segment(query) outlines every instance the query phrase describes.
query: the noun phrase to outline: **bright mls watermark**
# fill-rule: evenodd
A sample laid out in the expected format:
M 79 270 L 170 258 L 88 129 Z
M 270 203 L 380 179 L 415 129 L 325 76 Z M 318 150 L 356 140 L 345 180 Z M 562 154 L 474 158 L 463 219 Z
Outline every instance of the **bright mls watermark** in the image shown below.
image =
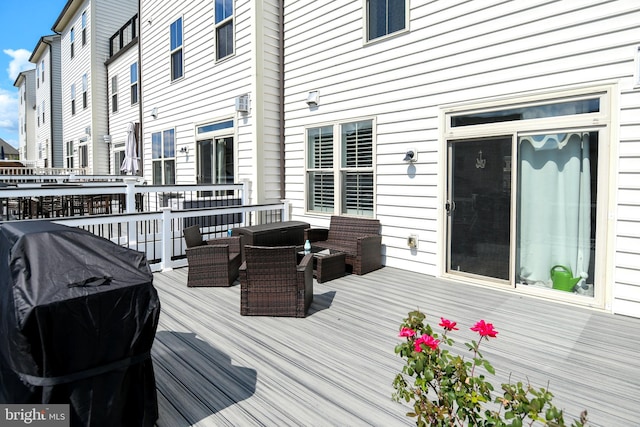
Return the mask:
M 0 427 L 28 426 L 49 427 L 70 427 L 70 408 L 69 404 L 40 404 L 36 405 L 24 404 L 0 404 Z

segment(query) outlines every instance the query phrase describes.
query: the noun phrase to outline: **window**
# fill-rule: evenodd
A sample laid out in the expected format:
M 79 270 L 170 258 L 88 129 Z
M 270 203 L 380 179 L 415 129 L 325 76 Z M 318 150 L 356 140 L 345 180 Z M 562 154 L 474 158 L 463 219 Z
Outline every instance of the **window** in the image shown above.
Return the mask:
M 367 40 L 373 40 L 405 29 L 407 17 L 407 4 L 406 0 L 366 0 L 367 31 Z
M 216 59 L 222 59 L 232 54 L 234 42 L 233 37 L 233 0 L 215 0 L 215 18 L 216 40 Z
M 41 68 L 40 66 L 41 72 L 41 77 L 43 84 L 45 80 L 45 63 L 43 59 L 41 62 Z
M 117 76 L 113 76 L 111 80 L 111 94 L 112 108 L 112 112 L 117 112 L 118 110 L 118 87 Z
M 75 97 L 76 95 L 75 84 L 72 84 L 71 87 L 71 114 L 74 115 L 75 113 Z
M 235 182 L 234 145 L 234 122 L 232 119 L 204 124 L 197 127 L 197 134 L 196 157 L 198 184 L 227 184 Z
M 175 80 L 181 78 L 183 75 L 183 61 L 182 38 L 182 18 L 179 18 L 171 24 L 170 29 L 171 70 L 171 80 Z
M 138 65 L 135 61 L 130 67 L 130 71 L 131 93 L 131 105 L 138 103 Z
M 65 163 L 67 168 L 74 168 L 74 164 L 73 141 L 68 141 L 66 142 Z
M 88 167 L 88 148 L 87 144 L 82 144 L 78 146 L 79 167 L 84 168 Z
M 118 144 L 114 146 L 113 157 L 114 155 L 114 160 L 115 174 L 124 175 L 128 173 L 120 169 L 125 157 L 125 153 L 124 144 Z
M 38 105 L 37 108 L 37 116 L 36 114 L 37 120 L 37 125 L 39 128 L 40 124 L 40 114 L 41 108 L 40 110 L 40 105 Z
M 71 28 L 70 33 L 70 57 L 73 58 L 74 56 L 74 49 L 75 33 L 74 28 Z
M 85 73 L 82 78 L 82 87 L 83 109 L 86 109 L 88 105 L 87 98 L 88 83 L 87 78 L 87 74 Z
M 82 13 L 81 21 L 82 35 L 82 44 L 83 46 L 86 45 L 86 28 L 87 20 L 86 11 Z
M 175 129 L 171 129 L 161 132 L 152 133 L 152 163 L 153 185 L 162 185 L 175 184 Z
M 43 100 L 41 104 L 42 120 L 43 125 L 45 122 L 45 101 Z
M 40 66 L 36 65 L 36 73 L 35 71 L 36 79 L 36 87 L 39 88 L 40 78 L 39 79 L 40 74 L 39 71 L 39 67 Z
M 345 214 L 369 217 L 373 217 L 374 212 L 373 129 L 373 120 L 353 122 L 307 129 L 307 207 L 308 211 L 336 214 Z M 337 148 L 335 141 L 340 141 Z

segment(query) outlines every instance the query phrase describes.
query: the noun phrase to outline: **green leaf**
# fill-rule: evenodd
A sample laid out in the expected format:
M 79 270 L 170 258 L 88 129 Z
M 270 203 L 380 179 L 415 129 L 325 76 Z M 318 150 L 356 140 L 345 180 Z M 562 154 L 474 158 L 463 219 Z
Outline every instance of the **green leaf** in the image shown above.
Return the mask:
M 484 367 L 487 371 L 493 375 L 495 375 L 495 370 L 491 364 L 486 360 L 484 360 L 483 363 Z

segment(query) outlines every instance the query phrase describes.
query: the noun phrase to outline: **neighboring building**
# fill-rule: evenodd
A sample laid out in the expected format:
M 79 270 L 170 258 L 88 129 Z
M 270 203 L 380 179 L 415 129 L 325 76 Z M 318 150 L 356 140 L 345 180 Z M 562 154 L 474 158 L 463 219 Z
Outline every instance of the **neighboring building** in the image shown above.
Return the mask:
M 110 174 L 125 174 L 119 170 L 124 160 L 125 144 L 127 137 L 127 130 L 130 123 L 134 124 L 138 130 L 136 137 L 138 142 L 137 154 L 141 152 L 140 135 L 139 137 L 141 110 L 140 105 L 141 93 L 139 55 L 138 45 L 139 41 L 138 18 L 137 13 L 110 37 L 110 55 L 107 61 L 108 99 L 109 137 L 111 148 Z M 142 176 L 141 167 L 138 172 Z
M 221 0 L 201 0 L 184 3 L 142 0 L 140 14 L 142 106 L 144 151 L 142 155 L 144 175 L 148 182 L 156 184 L 185 183 L 235 183 L 247 178 L 252 184 L 251 203 L 279 201 L 282 197 L 283 169 L 282 155 L 283 145 L 281 126 L 281 88 L 280 7 L 277 1 L 258 2 Z
M 108 106 L 107 67 L 104 62 L 109 56 L 109 38 L 128 20 L 137 13 L 138 0 L 69 0 L 51 29 L 61 35 L 61 55 L 62 69 L 61 73 L 63 132 L 65 167 L 72 161 L 75 168 L 86 168 L 90 174 L 109 174 L 109 146 L 105 141 L 105 135 L 109 135 L 107 107 Z
M 451 2 L 352 0 L 327 2 L 286 2 L 284 8 L 286 179 L 286 198 L 294 203 L 294 217 L 322 227 L 328 225 L 330 215 L 353 215 L 378 218 L 382 223 L 384 265 L 640 317 L 640 143 L 640 82 L 639 78 L 640 4 L 624 1 L 551 3 L 534 0 L 511 2 L 465 2 L 452 7 Z M 550 288 L 573 282 L 581 286 L 578 294 Z M 412 235 L 419 243 L 414 249 L 406 243 Z M 417 282 L 416 292 L 430 291 Z
M 37 161 L 36 114 L 36 88 L 35 69 L 22 71 L 15 80 L 14 86 L 18 88 L 19 94 L 19 103 L 18 120 L 19 130 L 18 134 L 19 138 L 19 151 L 20 159 L 24 160 L 33 161 Z
M 4 158 L 0 157 L 0 160 L 19 160 L 20 156 L 19 155 L 19 151 L 14 147 L 1 138 L 0 139 L 0 149 L 4 154 Z M 1 163 L 0 166 L 2 166 Z
M 41 38 L 33 51 L 29 61 L 35 64 L 36 98 L 36 166 L 41 167 L 63 167 L 62 99 L 61 85 L 60 35 L 49 35 Z

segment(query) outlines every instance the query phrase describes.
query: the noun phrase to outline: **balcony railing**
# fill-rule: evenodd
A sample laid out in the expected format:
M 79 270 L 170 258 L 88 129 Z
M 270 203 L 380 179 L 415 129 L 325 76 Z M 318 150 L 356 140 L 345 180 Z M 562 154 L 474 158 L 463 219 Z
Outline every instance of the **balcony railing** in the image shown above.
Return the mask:
M 117 244 L 145 253 L 154 271 L 186 265 L 183 229 L 198 223 L 206 239 L 224 236 L 234 227 L 277 222 L 288 220 L 290 207 L 287 202 L 262 205 L 247 205 L 250 183 L 223 185 L 190 185 L 156 186 L 140 185 L 134 177 L 127 177 L 125 181 L 106 184 L 102 182 L 76 184 L 64 183 L 60 184 L 18 185 L 10 187 L 0 187 L 0 221 L 12 221 L 25 219 L 46 220 L 83 229 L 112 241 Z M 28 209 L 29 216 L 24 214 L 23 209 Z

